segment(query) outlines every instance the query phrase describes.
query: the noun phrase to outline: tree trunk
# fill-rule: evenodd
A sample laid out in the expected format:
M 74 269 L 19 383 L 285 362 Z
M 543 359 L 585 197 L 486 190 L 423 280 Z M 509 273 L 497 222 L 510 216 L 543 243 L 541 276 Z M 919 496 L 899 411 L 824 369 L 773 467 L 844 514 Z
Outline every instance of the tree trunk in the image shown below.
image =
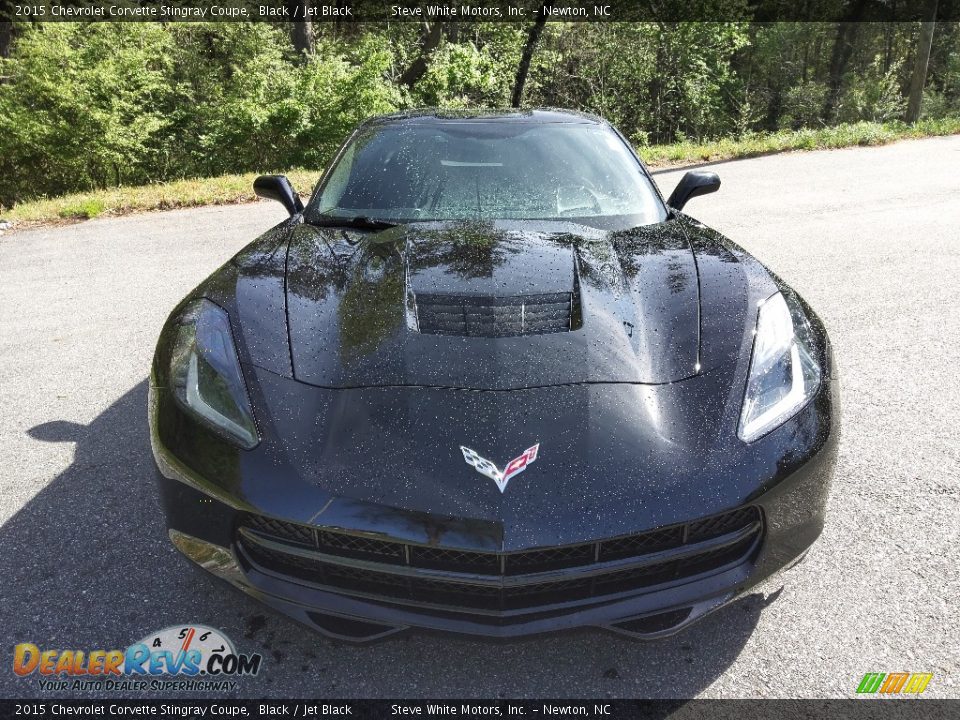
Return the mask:
M 401 75 L 398 82 L 411 88 L 426 72 L 429 66 L 428 62 L 430 54 L 438 47 L 442 39 L 444 23 L 440 22 L 423 23 L 420 41 L 420 51 L 417 57 Z
M 923 91 L 925 85 L 929 60 L 933 39 L 938 0 L 927 0 L 917 50 L 913 72 L 910 85 L 908 105 L 905 118 L 908 123 L 915 123 L 920 119 Z
M 823 113 L 825 123 L 830 123 L 835 117 L 836 113 L 846 68 L 852 54 L 854 41 L 858 32 L 858 24 L 841 21 L 838 26 L 830 62 L 828 80 L 828 91 Z
M 842 21 L 837 23 L 837 31 L 831 56 L 828 80 L 828 91 L 823 113 L 824 121 L 829 123 L 835 119 L 838 104 L 846 69 L 853 52 L 854 44 L 860 28 L 859 23 L 862 18 L 866 4 L 866 0 L 856 0 Z
M 296 21 L 291 24 L 291 39 L 298 57 L 312 55 L 314 50 L 312 26 L 312 22 L 308 21 Z
M 12 23 L 8 20 L 2 20 L 0 23 L 0 57 L 5 58 L 9 58 L 12 42 Z
M 893 61 L 893 40 L 895 31 L 895 27 L 890 23 L 884 24 L 884 41 L 885 45 L 884 58 L 884 74 L 888 73 Z
M 668 70 L 667 66 L 671 48 L 667 47 L 672 29 L 663 23 L 658 23 L 655 58 L 652 76 L 647 86 L 647 91 L 651 108 L 653 127 L 648 136 L 649 142 L 656 144 L 667 143 L 676 139 L 675 132 L 667 132 L 664 128 L 668 125 L 675 131 L 673 124 L 673 115 L 669 118 L 665 117 L 664 100 L 667 89 L 666 79 Z
M 310 0 L 288 0 L 287 7 L 292 19 L 290 31 L 291 40 L 299 60 L 305 60 L 305 56 L 313 55 L 314 49 L 314 42 L 312 21 L 308 19 L 307 10 L 310 6 Z
M 554 5 L 555 0 L 546 0 L 539 10 L 534 24 L 530 29 L 517 71 L 511 101 L 511 106 L 518 109 L 521 105 L 523 93 L 534 51 L 542 34 L 547 18 L 546 11 Z

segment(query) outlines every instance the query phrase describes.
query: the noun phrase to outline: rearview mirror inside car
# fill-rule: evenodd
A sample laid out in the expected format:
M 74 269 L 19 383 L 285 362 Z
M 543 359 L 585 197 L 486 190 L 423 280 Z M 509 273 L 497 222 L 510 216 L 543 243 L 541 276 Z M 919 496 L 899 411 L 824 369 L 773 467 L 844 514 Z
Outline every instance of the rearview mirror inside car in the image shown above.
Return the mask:
M 675 210 L 682 210 L 688 200 L 694 197 L 714 192 L 720 188 L 721 183 L 717 174 L 712 172 L 694 171 L 688 171 L 682 178 L 666 203 Z
M 303 209 L 302 202 L 285 175 L 264 175 L 256 178 L 253 184 L 254 192 L 260 197 L 278 201 L 285 207 L 291 216 L 301 213 Z

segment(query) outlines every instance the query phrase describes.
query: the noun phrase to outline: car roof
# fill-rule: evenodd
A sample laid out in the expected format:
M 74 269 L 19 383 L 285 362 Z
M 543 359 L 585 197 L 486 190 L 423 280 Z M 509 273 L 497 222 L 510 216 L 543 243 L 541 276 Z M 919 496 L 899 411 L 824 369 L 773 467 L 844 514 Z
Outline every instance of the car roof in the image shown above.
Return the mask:
M 554 108 L 517 109 L 507 108 L 474 109 L 470 110 L 454 109 L 421 108 L 373 117 L 367 120 L 363 125 L 402 124 L 444 124 L 454 122 L 510 122 L 543 124 L 552 123 L 606 125 L 606 121 L 595 115 L 578 111 Z

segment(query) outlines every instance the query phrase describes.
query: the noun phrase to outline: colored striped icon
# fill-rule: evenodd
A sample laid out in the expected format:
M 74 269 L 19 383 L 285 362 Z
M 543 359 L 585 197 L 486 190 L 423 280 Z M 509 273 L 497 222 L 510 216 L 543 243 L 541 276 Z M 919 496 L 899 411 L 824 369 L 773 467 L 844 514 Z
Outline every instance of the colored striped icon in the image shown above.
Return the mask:
M 923 693 L 933 676 L 933 673 L 866 673 L 855 691 L 859 694 L 873 694 L 878 692 L 882 694 L 918 694 Z

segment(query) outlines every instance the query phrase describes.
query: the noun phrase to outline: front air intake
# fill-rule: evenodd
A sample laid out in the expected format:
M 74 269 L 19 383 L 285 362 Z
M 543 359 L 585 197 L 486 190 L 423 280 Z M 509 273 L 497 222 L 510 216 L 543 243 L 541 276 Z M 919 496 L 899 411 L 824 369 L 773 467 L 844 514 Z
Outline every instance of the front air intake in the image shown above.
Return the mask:
M 419 331 L 425 334 L 482 337 L 503 337 L 546 334 L 570 331 L 572 325 L 573 305 L 573 293 L 562 293 L 527 295 L 506 297 L 417 293 L 415 297 Z

